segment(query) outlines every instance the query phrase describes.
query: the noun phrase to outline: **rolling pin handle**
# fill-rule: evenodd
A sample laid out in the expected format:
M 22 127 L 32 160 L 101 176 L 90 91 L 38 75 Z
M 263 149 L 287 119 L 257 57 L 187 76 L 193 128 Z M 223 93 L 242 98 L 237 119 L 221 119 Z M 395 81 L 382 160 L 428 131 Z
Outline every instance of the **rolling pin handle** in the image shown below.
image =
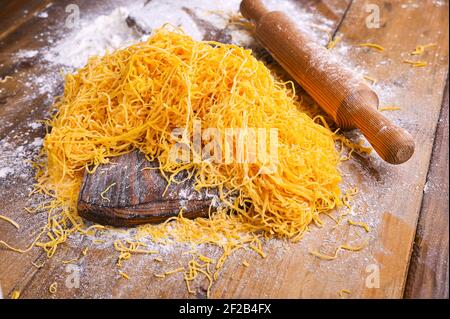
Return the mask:
M 260 0 L 243 0 L 240 5 L 240 11 L 243 16 L 247 19 L 256 23 L 265 15 L 270 12 L 268 10 Z
M 349 96 L 342 102 L 337 114 L 337 118 L 351 122 L 361 131 L 382 159 L 391 164 L 401 164 L 407 161 L 414 153 L 415 145 L 413 138 L 407 131 L 393 123 L 379 112 L 375 107 L 378 103 L 374 104 L 375 102 L 372 97 L 374 91 L 367 90 L 360 90 Z
M 415 147 L 414 139 L 407 131 L 391 122 L 377 110 L 378 104 L 378 97 L 375 92 L 368 88 L 364 88 L 365 84 L 360 90 L 357 90 L 343 101 L 337 111 L 336 118 L 336 123 L 347 125 L 350 123 L 360 130 L 382 159 L 391 164 L 401 164 L 407 161 L 413 155 Z
M 353 121 L 362 132 L 368 141 L 383 160 L 391 164 L 397 165 L 408 161 L 413 155 L 415 148 L 415 143 L 413 137 L 404 129 L 394 124 L 382 115 L 376 110 L 371 108 L 367 108 L 360 114 L 353 117 Z
M 330 115 L 341 128 L 359 128 L 381 158 L 392 164 L 400 164 L 406 162 L 414 153 L 414 141 L 411 135 L 405 130 L 397 126 L 377 111 L 378 97 L 376 93 L 365 85 L 352 73 L 341 67 L 332 60 L 327 50 L 313 42 L 304 32 L 298 31 L 292 21 L 283 12 L 270 12 L 264 5 L 261 0 L 242 0 L 240 7 L 243 16 L 256 24 L 255 36 L 280 64 L 318 103 L 326 113 Z

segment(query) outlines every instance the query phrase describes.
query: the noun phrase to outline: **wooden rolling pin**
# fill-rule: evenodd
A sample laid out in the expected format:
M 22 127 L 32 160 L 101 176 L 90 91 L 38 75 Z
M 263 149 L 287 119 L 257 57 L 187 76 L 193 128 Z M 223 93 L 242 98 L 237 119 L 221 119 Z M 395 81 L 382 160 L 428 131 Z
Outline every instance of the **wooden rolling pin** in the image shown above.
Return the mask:
M 370 143 L 383 160 L 392 164 L 400 164 L 406 162 L 414 152 L 414 141 L 411 135 L 405 130 L 395 125 L 377 111 L 379 101 L 376 93 L 349 70 L 337 63 L 332 58 L 327 49 L 316 43 L 305 33 L 298 29 L 295 25 L 284 13 L 276 11 L 269 12 L 260 0 L 243 0 L 240 5 L 240 11 L 244 17 L 255 23 L 256 27 L 255 36 L 277 61 L 308 93 L 339 126 L 344 129 L 359 128 Z

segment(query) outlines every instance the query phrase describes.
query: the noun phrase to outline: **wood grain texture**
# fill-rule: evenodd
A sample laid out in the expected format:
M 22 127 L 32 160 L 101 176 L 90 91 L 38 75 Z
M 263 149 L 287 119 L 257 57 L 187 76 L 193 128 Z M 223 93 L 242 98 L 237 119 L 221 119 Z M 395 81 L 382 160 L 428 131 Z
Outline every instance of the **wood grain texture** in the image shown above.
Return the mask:
M 37 19 L 34 15 L 42 4 L 42 1 L 2 1 L 0 11 L 2 15 L 2 34 L 9 33 L 0 39 L 0 79 L 10 75 L 13 79 L 0 84 L 0 141 L 11 143 L 11 148 L 16 148 L 20 145 L 32 143 L 35 138 L 41 137 L 46 133 L 43 127 L 29 132 L 26 125 L 29 121 L 45 118 L 50 104 L 45 95 L 39 95 L 31 102 L 26 98 L 26 94 L 31 94 L 31 90 L 25 87 L 21 81 L 29 74 L 39 74 L 44 72 L 42 66 L 36 64 L 36 57 L 17 61 L 13 58 L 13 54 L 23 47 L 30 50 L 38 48 L 46 43 L 39 43 L 35 37 L 41 32 L 50 27 L 50 21 Z M 8 242 L 18 248 L 26 248 L 39 233 L 39 229 L 45 224 L 46 217 L 41 214 L 26 214 L 24 208 L 31 204 L 28 195 L 34 182 L 32 170 L 28 167 L 22 172 L 23 176 L 0 179 L 0 213 L 17 221 L 22 227 L 18 230 L 5 223 L 0 223 L 0 239 Z M 39 262 L 45 255 L 44 251 L 33 250 L 26 254 L 19 254 L 0 248 L 0 283 L 5 298 L 9 297 L 13 289 L 24 290 L 29 281 L 39 272 L 36 267 L 31 266 L 31 262 Z M 17 19 L 18 25 L 14 24 Z M 22 19 L 23 14 L 27 16 Z
M 101 165 L 97 169 L 94 174 L 85 174 L 78 201 L 78 212 L 83 218 L 105 225 L 120 226 L 133 226 L 148 223 L 159 223 L 178 215 L 182 208 L 185 218 L 207 217 L 212 203 L 212 198 L 217 195 L 216 191 L 203 189 L 199 192 L 195 191 L 194 186 L 195 179 L 186 171 L 182 171 L 174 177 L 174 182 L 167 186 L 167 181 L 158 169 L 158 162 L 149 162 L 143 153 L 136 151 L 111 159 L 110 163 Z
M 23 298 L 53 298 L 76 297 L 80 298 L 101 297 L 131 297 L 172 298 L 189 296 L 186 292 L 182 278 L 178 276 L 163 281 L 154 277 L 154 273 L 180 266 L 178 260 L 186 259 L 181 251 L 167 252 L 164 266 L 142 256 L 136 256 L 129 268 L 124 269 L 132 278 L 129 283 L 120 280 L 115 263 L 117 256 L 110 246 L 95 244 L 91 240 L 76 238 L 59 247 L 58 253 L 49 261 L 42 251 L 35 249 L 27 254 L 19 254 L 0 248 L 0 281 L 5 297 L 10 296 L 13 290 L 21 290 Z M 20 48 L 36 49 L 50 44 L 45 40 L 41 42 L 36 40 L 40 33 L 47 32 L 52 33 L 60 29 L 65 17 L 64 6 L 74 1 L 60 1 L 48 9 L 49 19 L 32 18 L 3 40 L 5 50 L 1 52 L 0 71 L 1 76 L 14 75 L 14 81 L 7 81 L 3 87 L 7 90 L 2 91 L 0 113 L 0 137 L 3 141 L 7 140 L 17 147 L 25 143 L 31 143 L 35 137 L 43 137 L 46 131 L 42 128 L 28 133 L 27 123 L 45 118 L 51 102 L 45 95 L 38 95 L 31 103 L 25 97 L 34 92 L 24 87 L 20 80 L 30 74 L 38 75 L 45 72 L 59 72 L 46 65 L 36 65 L 36 58 L 22 60 L 17 62 L 13 56 Z M 0 223 L 1 239 L 18 247 L 26 247 L 35 237 L 39 228 L 45 224 L 46 217 L 44 213 L 28 215 L 23 210 L 30 203 L 27 194 L 34 182 L 31 170 L 25 179 L 10 178 L 0 184 L 0 193 L 2 204 L 2 213 L 19 222 L 22 226 L 19 232 L 6 223 Z M 307 10 L 324 12 L 333 20 L 336 27 L 350 1 L 331 1 L 312 1 L 305 6 Z M 64 284 L 67 267 L 62 261 L 75 258 L 81 257 L 75 266 L 80 267 L 81 285 L 78 289 L 68 289 Z M 120 1 L 105 1 L 100 4 L 89 1 L 79 3 L 81 12 L 106 12 L 115 6 L 120 5 Z M 235 274 L 238 282 L 245 272 L 238 260 L 234 265 L 225 269 Z M 59 284 L 58 295 L 51 295 L 46 288 L 56 280 Z M 197 298 L 205 297 L 205 284 L 201 284 Z M 146 264 L 138 277 L 135 263 Z M 81 252 L 85 247 L 89 247 L 89 252 L 85 257 Z M 33 261 L 37 266 L 44 265 L 40 269 L 30 265 Z M 15 137 L 10 134 L 13 129 L 19 134 Z M 56 94 L 61 92 L 61 83 Z M 249 261 L 257 258 L 250 256 Z
M 449 263 L 449 185 L 448 181 L 449 169 L 449 99 L 448 82 L 435 137 L 435 141 L 422 203 L 421 211 L 415 238 L 413 250 L 405 293 L 405 298 L 449 298 L 449 273 L 448 269 Z
M 71 31 L 64 26 L 65 12 L 65 6 L 75 2 L 70 0 L 62 0 L 46 9 L 48 13 L 48 19 L 40 19 L 35 15 L 46 6 L 46 1 L 2 1 L 0 11 L 2 15 L 1 24 L 2 35 L 9 28 L 8 34 L 0 39 L 0 79 L 11 75 L 12 79 L 0 84 L 0 142 L 9 144 L 11 150 L 30 144 L 37 138 L 42 138 L 45 134 L 45 126 L 30 130 L 29 124 L 49 117 L 49 111 L 53 99 L 44 92 L 40 92 L 39 87 L 35 82 L 31 88 L 25 85 L 29 77 L 52 73 L 58 74 L 60 69 L 47 63 L 37 63 L 40 56 L 18 59 L 14 56 L 20 49 L 35 50 L 50 46 L 49 35 L 53 35 L 53 39 L 61 37 L 61 33 Z M 41 213 L 29 214 L 24 209 L 37 202 L 28 196 L 34 183 L 34 173 L 28 164 L 15 176 L 10 176 L 0 179 L 0 213 L 13 219 L 21 225 L 19 231 L 7 223 L 0 223 L 0 239 L 20 249 L 25 249 L 36 237 L 46 222 L 46 215 Z M 9 297 L 13 290 L 25 291 L 31 280 L 40 274 L 40 270 L 31 264 L 41 265 L 47 258 L 44 251 L 35 249 L 25 254 L 19 254 L 2 248 L 0 250 L 0 284 L 5 298 Z M 82 13 L 101 10 L 105 12 L 110 11 L 115 5 L 125 4 L 118 1 L 105 1 L 100 5 L 91 1 L 79 1 L 79 6 Z M 55 95 L 61 94 L 63 85 L 61 77 L 52 89 Z M 36 153 L 27 152 L 26 155 L 31 159 L 36 157 Z M 33 296 L 40 297 L 40 292 Z
M 280 262 L 272 262 L 272 272 L 268 275 L 281 278 L 282 288 L 275 284 L 262 293 L 257 287 L 257 274 L 248 280 L 253 283 L 251 297 L 268 296 L 333 297 L 333 292 L 342 288 L 349 289 L 354 297 L 375 298 L 402 298 L 422 195 L 435 127 L 439 112 L 447 73 L 448 46 L 446 29 L 441 27 L 448 24 L 447 8 L 436 7 L 431 1 L 421 3 L 421 8 L 408 7 L 399 2 L 373 2 L 382 8 L 382 21 L 380 29 L 365 29 L 364 2 L 355 1 L 338 31 L 356 48 L 359 43 L 368 42 L 380 43 L 388 49 L 383 54 L 363 49 L 352 49 L 347 56 L 353 64 L 362 67 L 367 74 L 376 78 L 382 83 L 378 86 L 382 105 L 394 104 L 403 107 L 401 112 L 387 114 L 391 119 L 411 130 L 419 148 L 411 161 L 399 167 L 384 165 L 372 158 L 368 159 L 361 158 L 344 166 L 345 176 L 360 187 L 362 199 L 356 204 L 355 211 L 359 212 L 358 216 L 376 228 L 376 238 L 372 239 L 367 249 L 352 256 L 346 255 L 335 261 L 308 260 L 304 255 L 292 252 L 282 257 Z M 423 69 L 414 69 L 402 63 L 414 49 L 416 44 L 438 42 L 440 49 L 424 56 L 430 63 L 430 67 Z M 315 229 L 313 242 L 317 245 L 322 239 L 323 244 L 318 245 L 318 250 L 330 253 L 330 242 L 348 242 L 352 235 L 349 230 L 334 235 L 318 233 Z M 372 287 L 366 282 L 373 266 L 380 271 L 380 287 Z M 223 287 L 239 296 L 249 296 L 247 290 L 228 281 Z M 421 12 L 425 7 L 429 14 L 425 17 Z M 296 271 L 288 271 L 292 264 L 296 266 Z M 346 279 L 342 278 L 342 272 L 346 272 Z M 382 90 L 393 90 L 388 94 Z
M 378 91 L 381 105 L 399 105 L 402 111 L 387 114 L 394 122 L 399 123 L 412 133 L 417 145 L 416 153 L 409 162 L 396 168 L 392 167 L 373 166 L 365 162 L 366 169 L 376 169 L 361 182 L 362 192 L 371 193 L 367 204 L 375 209 L 382 217 L 378 230 L 379 238 L 378 243 L 382 249 L 372 251 L 376 264 L 380 266 L 381 280 L 381 289 L 366 289 L 361 296 L 368 297 L 391 297 L 398 298 L 402 296 L 419 210 L 435 131 L 448 72 L 448 30 L 442 26 L 448 25 L 447 3 L 442 7 L 438 6 L 432 1 L 423 1 L 418 8 L 404 6 L 401 2 L 393 1 L 389 2 L 374 1 L 381 9 L 381 29 L 355 28 L 365 22 L 361 16 L 355 13 L 365 10 L 363 2 L 355 2 L 342 25 L 340 31 L 354 47 L 363 42 L 371 42 L 383 45 L 387 50 L 381 54 L 369 49 L 354 50 L 355 54 L 350 53 L 349 57 L 355 64 L 363 66 L 365 73 L 379 80 Z M 411 58 L 410 52 L 420 43 L 438 43 L 438 50 L 427 53 L 419 58 L 429 62 L 429 67 L 420 69 L 408 66 L 403 61 Z M 392 90 L 388 95 L 382 90 Z M 426 7 L 427 15 L 421 13 Z M 363 191 L 366 184 L 369 189 Z
M 310 1 L 298 2 L 312 11 L 321 12 L 331 19 L 347 45 L 352 47 L 341 56 L 380 81 L 375 90 L 380 94 L 381 105 L 396 104 L 403 110 L 385 114 L 392 120 L 412 132 L 417 145 L 417 152 L 407 164 L 395 167 L 382 163 L 375 155 L 367 158 L 358 156 L 341 167 L 347 187 L 359 186 L 360 196 L 355 199 L 355 208 L 351 218 L 369 223 L 373 231 L 367 234 L 351 227 L 333 227 L 334 223 L 325 217 L 323 228 L 312 227 L 300 244 L 290 244 L 280 240 L 270 240 L 264 247 L 268 257 L 264 259 L 249 251 L 238 251 L 226 264 L 212 290 L 212 297 L 337 298 L 339 289 L 351 290 L 350 298 L 401 298 L 403 294 L 412 245 L 431 153 L 432 144 L 448 70 L 448 3 L 437 7 L 433 1 L 420 1 L 418 8 L 412 7 L 402 8 L 402 1 L 371 1 L 381 6 L 381 29 L 366 29 L 365 24 L 366 13 L 363 0 L 354 2 L 345 16 L 348 0 Z M 176 268 L 189 260 L 183 249 L 160 248 L 165 263 L 156 262 L 153 256 L 139 255 L 132 258 L 122 270 L 130 275 L 130 280 L 121 278 L 116 267 L 117 256 L 109 244 L 94 243 L 90 238 L 75 236 L 61 246 L 53 258 L 48 260 L 40 250 L 34 249 L 26 254 L 18 254 L 0 248 L 0 281 L 6 298 L 15 289 L 21 290 L 23 298 L 175 298 L 180 297 L 205 298 L 207 282 L 202 280 L 195 285 L 196 295 L 187 294 L 181 272 L 165 279 L 156 278 L 153 274 Z M 0 98 L 0 140 L 8 140 L 16 147 L 46 133 L 43 128 L 15 138 L 15 133 L 26 132 L 27 123 L 44 118 L 50 102 L 42 95 L 30 102 L 24 96 L 30 92 L 18 81 L 5 82 Z M 27 194 L 33 183 L 31 170 L 26 177 L 1 180 L 0 191 L 1 213 L 16 220 L 23 227 L 18 231 L 8 223 L 0 223 L 0 238 L 23 248 L 33 240 L 39 227 L 45 224 L 46 215 L 42 213 L 31 215 L 24 212 L 23 208 L 29 204 Z M 65 5 L 74 1 L 61 1 L 50 7 L 49 19 L 43 20 L 32 18 L 3 39 L 0 60 L 0 76 L 12 75 L 19 80 L 21 74 L 58 71 L 43 68 L 32 59 L 18 63 L 12 59 L 12 54 L 21 48 L 37 48 L 47 43 L 35 41 L 34 36 L 62 23 Z M 421 57 L 431 63 L 426 68 L 412 68 L 402 62 L 417 44 L 439 43 L 438 47 Z M 308 253 L 312 249 L 329 254 L 341 243 L 368 244 L 361 252 L 340 252 L 337 260 L 321 261 Z M 78 269 L 81 281 L 79 288 L 70 288 L 65 285 L 70 269 L 61 262 L 76 258 L 72 265 Z M 82 12 L 107 12 L 117 1 L 101 2 L 85 1 L 81 4 Z M 366 281 L 372 265 L 379 268 L 380 288 L 367 288 Z M 356 47 L 360 42 L 376 41 L 388 48 L 383 54 Z M 47 289 L 54 282 L 58 282 L 58 292 L 52 296 Z M 220 251 L 209 247 L 207 254 L 215 258 L 220 257 Z M 30 265 L 32 261 L 37 264 L 46 263 L 40 269 Z M 242 260 L 249 261 L 250 267 L 242 267 Z M 81 252 L 87 247 L 89 252 L 85 255 Z
M 272 261 L 272 271 L 269 275 L 279 280 L 283 287 L 275 285 L 262 292 L 254 287 L 262 287 L 255 283 L 250 296 L 246 289 L 230 282 L 223 285 L 229 294 L 231 288 L 234 295 L 256 297 L 265 296 L 334 297 L 332 293 L 344 288 L 352 291 L 352 296 L 370 298 L 401 298 L 403 293 L 425 178 L 432 146 L 432 142 L 448 71 L 448 49 L 447 32 L 443 26 L 448 24 L 447 8 L 436 6 L 432 1 L 422 2 L 419 8 L 409 7 L 400 2 L 375 2 L 382 10 L 381 29 L 369 29 L 365 27 L 364 2 L 354 1 L 339 31 L 354 48 L 345 55 L 352 63 L 364 69 L 365 73 L 378 79 L 379 83 L 377 91 L 380 95 L 382 105 L 394 104 L 402 107 L 402 111 L 387 114 L 395 123 L 400 123 L 412 133 L 417 142 L 418 150 L 409 163 L 396 167 L 382 164 L 374 157 L 349 162 L 343 167 L 344 175 L 360 188 L 362 198 L 356 203 L 357 218 L 368 221 L 375 229 L 375 238 L 371 238 L 367 249 L 355 254 L 346 254 L 333 261 L 311 260 L 297 251 L 282 257 L 280 262 Z M 337 243 L 352 241 L 352 230 L 323 234 L 314 230 L 312 241 L 319 251 L 330 253 Z M 422 57 L 430 62 L 429 68 L 417 69 L 403 63 L 417 44 L 439 42 L 439 49 Z M 362 42 L 377 42 L 388 49 L 382 54 L 369 50 L 356 48 Z M 373 267 L 380 271 L 380 287 L 368 286 L 366 281 Z M 248 281 L 257 282 L 259 277 L 255 275 Z M 296 265 L 296 271 L 288 271 L 291 265 Z M 428 13 L 426 17 L 420 13 L 426 8 Z M 275 251 L 269 249 L 269 255 Z M 344 271 L 346 279 L 342 278 Z
M 0 5 L 1 5 L 2 10 L 0 13 L 0 41 L 1 41 L 16 30 L 23 24 L 29 20 L 33 18 L 35 12 L 39 12 L 52 2 L 49 0 L 26 0 L 12 1 L 2 0 Z

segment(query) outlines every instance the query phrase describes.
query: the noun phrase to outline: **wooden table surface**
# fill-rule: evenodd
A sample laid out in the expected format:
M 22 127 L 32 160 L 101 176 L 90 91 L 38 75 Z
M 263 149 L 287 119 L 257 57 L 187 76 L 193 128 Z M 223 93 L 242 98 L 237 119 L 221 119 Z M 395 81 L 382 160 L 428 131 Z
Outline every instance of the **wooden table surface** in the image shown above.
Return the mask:
M 264 298 L 338 298 L 340 289 L 348 290 L 347 298 L 448 298 L 448 239 L 449 235 L 448 192 L 448 0 L 405 1 L 395 0 L 372 0 L 380 9 L 380 28 L 366 28 L 366 0 L 309 0 L 296 2 L 306 10 L 321 15 L 332 21 L 331 32 L 343 37 L 334 50 L 365 74 L 378 80 L 373 88 L 379 93 L 382 105 L 397 105 L 402 110 L 385 113 L 388 117 L 411 132 L 417 144 L 415 155 L 406 164 L 394 166 L 384 163 L 374 154 L 368 157 L 357 156 L 341 165 L 346 187 L 358 186 L 360 193 L 356 200 L 352 219 L 367 222 L 373 230 L 367 234 L 347 225 L 334 229 L 332 220 L 324 217 L 325 225 L 321 228 L 313 227 L 301 243 L 293 244 L 278 240 L 270 240 L 263 246 L 268 256 L 264 259 L 251 252 L 239 251 L 227 262 L 212 290 L 212 298 Z M 97 245 L 88 239 L 77 236 L 61 246 L 50 260 L 38 247 L 22 255 L 0 247 L 0 283 L 6 299 L 17 289 L 23 298 L 168 298 L 177 297 L 204 298 L 207 281 L 197 283 L 197 295 L 188 294 L 180 274 L 161 280 L 153 275 L 178 264 L 183 258 L 177 248 L 160 253 L 166 263 L 162 265 L 149 256 L 135 256 L 126 264 L 124 271 L 131 276 L 129 280 L 120 277 L 115 266 L 117 256 L 111 246 Z M 30 88 L 25 86 L 23 79 L 28 76 L 59 71 L 35 58 L 19 60 L 13 57 L 19 49 L 44 49 L 51 44 L 47 41 L 55 30 L 64 28 L 65 6 L 71 3 L 79 3 L 82 12 L 108 13 L 121 1 L 58 1 L 46 8 L 51 1 L 4 1 L 0 2 L 0 78 L 13 77 L 0 85 L 0 142 L 15 149 L 45 135 L 43 127 L 31 131 L 28 124 L 47 117 L 51 101 L 46 94 L 37 93 L 30 99 Z M 32 171 L 29 167 L 20 175 L 0 176 L 0 214 L 12 218 L 22 226 L 19 230 L 0 219 L 0 239 L 19 247 L 27 247 L 45 222 L 45 213 L 29 214 L 23 208 L 30 204 L 28 193 L 33 184 Z M 330 254 L 339 244 L 368 242 L 368 246 L 359 252 L 342 252 L 336 260 L 321 260 L 307 253 L 312 249 Z M 415 68 L 405 62 L 418 44 L 437 43 L 419 58 L 428 62 L 428 66 Z M 75 288 L 64 285 L 70 272 L 62 261 L 79 257 L 75 265 L 81 274 L 81 285 Z M 379 43 L 387 49 L 383 52 L 357 46 L 365 42 Z M 58 283 L 58 292 L 52 295 L 47 288 L 54 282 Z M 48 19 L 42 19 L 35 15 L 42 10 L 48 11 Z M 61 93 L 62 81 L 53 85 L 55 93 Z M 243 258 L 249 262 L 249 267 L 242 267 Z M 209 253 L 216 257 L 218 252 L 208 249 Z M 6 151 L 0 159 L 8 161 Z M 87 246 L 88 252 L 85 256 L 81 253 Z M 373 279 L 376 274 L 379 285 Z

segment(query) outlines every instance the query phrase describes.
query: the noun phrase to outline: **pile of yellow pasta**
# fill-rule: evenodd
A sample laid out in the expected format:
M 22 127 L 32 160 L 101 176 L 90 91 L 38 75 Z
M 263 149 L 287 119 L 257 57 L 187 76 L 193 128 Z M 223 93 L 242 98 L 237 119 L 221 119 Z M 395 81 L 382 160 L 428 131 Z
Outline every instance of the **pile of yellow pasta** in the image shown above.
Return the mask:
M 159 159 L 161 171 L 171 183 L 175 174 L 185 168 L 195 176 L 197 189 L 205 187 L 218 187 L 225 206 L 210 217 L 188 220 L 180 216 L 162 225 L 146 225 L 138 228 L 137 238 L 150 237 L 155 241 L 168 237 L 185 242 L 217 244 L 228 253 L 243 243 L 251 243 L 256 251 L 262 253 L 255 237 L 283 237 L 298 241 L 311 222 L 320 223 L 319 213 L 328 212 L 341 202 L 340 182 L 341 177 L 337 167 L 340 161 L 339 153 L 336 149 L 333 132 L 327 127 L 322 126 L 301 110 L 301 105 L 295 95 L 292 84 L 279 82 L 264 64 L 253 57 L 250 51 L 237 46 L 211 42 L 198 42 L 180 32 L 162 28 L 144 42 L 98 57 L 91 58 L 85 67 L 72 74 L 67 74 L 64 95 L 54 104 L 57 112 L 49 122 L 49 132 L 44 139 L 43 160 L 38 166 L 38 190 L 50 195 L 54 200 L 45 207 L 49 212 L 49 222 L 46 230 L 48 241 L 41 238 L 37 244 L 47 250 L 49 256 L 75 231 L 87 232 L 83 221 L 77 214 L 76 204 L 84 171 L 93 172 L 99 164 L 107 163 L 110 158 L 139 149 L 151 159 Z M 262 162 L 246 163 L 215 163 L 211 161 L 176 163 L 170 160 L 170 150 L 174 143 L 171 133 L 174 128 L 185 128 L 192 149 L 193 121 L 201 121 L 202 127 L 219 129 L 248 127 L 278 130 L 278 163 L 273 173 L 261 174 Z M 228 193 L 234 193 L 233 201 L 229 199 Z M 166 231 L 170 223 L 171 232 Z

